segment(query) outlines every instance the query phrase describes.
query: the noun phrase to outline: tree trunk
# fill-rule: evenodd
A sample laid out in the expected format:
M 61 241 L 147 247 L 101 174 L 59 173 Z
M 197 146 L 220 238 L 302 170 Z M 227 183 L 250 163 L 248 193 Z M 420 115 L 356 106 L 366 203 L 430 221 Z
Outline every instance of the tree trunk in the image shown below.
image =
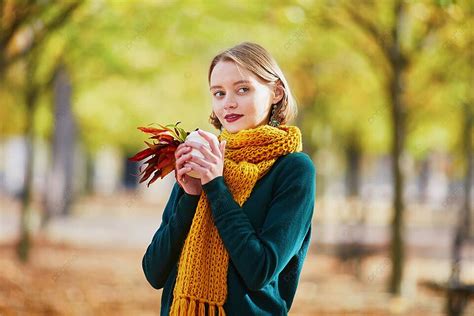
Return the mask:
M 469 103 L 464 104 L 464 116 L 465 118 L 463 134 L 463 155 L 465 158 L 464 195 L 464 200 L 458 221 L 452 247 L 452 266 L 450 280 L 452 282 L 459 282 L 461 254 L 462 246 L 467 237 L 469 237 L 470 233 L 471 209 L 470 211 L 471 201 L 471 194 L 470 194 L 472 183 L 473 160 L 472 162 L 473 155 L 472 150 L 472 136 L 473 114 Z
M 418 202 L 422 203 L 426 203 L 427 201 L 427 192 L 428 182 L 430 178 L 431 174 L 431 169 L 430 160 L 428 156 L 421 161 L 420 165 L 420 169 L 417 183 L 418 193 Z
M 403 196 L 404 180 L 402 172 L 402 164 L 401 159 L 405 143 L 405 127 L 406 108 L 403 101 L 403 92 L 405 84 L 404 73 L 405 64 L 401 52 L 401 47 L 399 35 L 402 22 L 402 15 L 403 13 L 402 2 L 397 2 L 395 9 L 395 25 L 393 31 L 393 41 L 390 53 L 393 75 L 390 77 L 389 84 L 391 108 L 391 119 L 393 127 L 391 155 L 392 173 L 394 183 L 393 210 L 394 211 L 391 226 L 391 255 L 392 269 L 389 284 L 389 290 L 391 294 L 399 295 L 401 291 L 401 283 L 403 276 L 404 250 L 403 229 L 404 224 L 403 221 L 404 205 Z
M 356 135 L 355 131 L 349 139 L 349 143 L 346 147 L 346 162 L 347 166 L 346 175 L 346 197 L 358 197 L 360 189 L 359 187 L 360 181 L 360 167 L 361 151 L 360 146 Z
M 20 232 L 20 237 L 17 246 L 17 255 L 22 262 L 28 261 L 29 257 L 29 253 L 31 246 L 31 225 L 30 221 L 31 217 L 31 206 L 33 179 L 33 163 L 34 141 L 34 135 L 33 118 L 30 111 L 28 111 L 26 123 L 27 123 L 25 134 L 26 157 L 25 158 L 25 174 L 24 183 L 21 196 L 21 209 Z
M 61 64 L 56 70 L 54 78 L 54 131 L 52 137 L 52 157 L 51 166 L 48 176 L 48 185 L 49 189 L 45 193 L 45 198 L 46 210 L 43 220 L 43 225 L 45 225 L 53 215 L 69 215 L 69 207 L 72 199 L 74 160 L 76 133 L 75 123 L 71 109 L 71 83 L 65 66 Z
M 85 152 L 86 165 L 85 163 L 86 171 L 85 169 L 86 174 L 85 187 L 84 194 L 88 195 L 93 193 L 94 189 L 93 176 L 94 178 L 94 157 L 90 151 L 86 149 Z
M 26 120 L 25 137 L 26 154 L 25 161 L 25 175 L 21 197 L 21 209 L 20 232 L 19 240 L 16 246 L 17 254 L 18 258 L 23 262 L 28 261 L 31 244 L 31 205 L 33 186 L 34 145 L 34 117 L 38 93 L 38 88 L 35 84 L 34 79 L 34 75 L 38 60 L 37 54 L 32 53 L 26 60 L 25 83 L 25 101 L 26 109 L 25 122 Z
M 464 130 L 463 137 L 464 135 L 464 154 L 466 162 L 465 170 L 464 189 L 464 201 L 463 205 L 464 217 L 463 221 L 465 226 L 465 233 L 466 237 L 472 236 L 472 226 L 471 193 L 472 187 L 473 165 L 473 150 L 472 146 L 473 140 L 472 138 L 473 128 L 474 113 L 473 112 L 472 103 L 469 102 L 464 104 L 465 119 Z

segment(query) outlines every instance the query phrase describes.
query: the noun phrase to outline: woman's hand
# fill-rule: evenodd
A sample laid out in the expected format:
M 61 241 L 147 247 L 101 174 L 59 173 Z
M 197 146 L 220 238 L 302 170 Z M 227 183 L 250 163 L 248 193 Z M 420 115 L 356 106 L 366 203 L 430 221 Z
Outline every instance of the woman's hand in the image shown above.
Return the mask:
M 202 188 L 200 179 L 194 178 L 186 174 L 187 172 L 191 171 L 191 167 L 186 165 L 186 161 L 189 160 L 192 148 L 186 145 L 186 143 L 181 143 L 177 148 L 175 152 L 175 156 L 176 160 L 175 165 L 175 176 L 178 183 L 183 188 L 186 193 L 193 195 L 200 195 L 202 191 Z
M 203 155 L 205 159 L 195 156 L 191 156 L 186 164 L 198 173 L 200 174 L 200 179 L 202 186 L 217 177 L 223 175 L 225 147 L 226 141 L 221 141 L 220 144 L 216 138 L 209 135 L 210 133 L 200 130 L 198 130 L 199 135 L 201 136 L 209 142 L 210 149 L 205 145 L 192 141 L 187 141 L 185 144 L 200 151 Z

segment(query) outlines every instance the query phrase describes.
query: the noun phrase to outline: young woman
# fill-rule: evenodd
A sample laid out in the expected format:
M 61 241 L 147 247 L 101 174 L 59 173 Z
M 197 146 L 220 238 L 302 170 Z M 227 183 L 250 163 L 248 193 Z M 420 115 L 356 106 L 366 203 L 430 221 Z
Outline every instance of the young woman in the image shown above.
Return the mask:
M 211 123 L 221 132 L 217 138 L 204 131 L 198 133 L 209 142 L 210 148 L 191 141 L 181 144 L 176 151 L 176 182 L 164 211 L 161 223 L 143 257 L 142 266 L 148 282 L 156 289 L 163 289 L 161 303 L 161 315 L 287 315 L 293 301 L 303 263 L 310 243 L 312 218 L 315 200 L 315 168 L 309 156 L 302 152 L 301 133 L 297 126 L 284 125 L 297 114 L 296 104 L 284 75 L 275 61 L 264 48 L 254 43 L 244 42 L 217 55 L 211 62 L 208 77 L 212 99 Z M 200 151 L 204 159 L 189 154 L 193 148 Z M 193 178 L 186 174 L 195 170 L 201 178 Z

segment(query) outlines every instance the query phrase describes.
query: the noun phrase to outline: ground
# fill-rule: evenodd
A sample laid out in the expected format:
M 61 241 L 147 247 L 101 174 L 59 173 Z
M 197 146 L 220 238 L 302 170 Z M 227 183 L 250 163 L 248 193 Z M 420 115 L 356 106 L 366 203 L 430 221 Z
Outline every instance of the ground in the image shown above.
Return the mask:
M 22 264 L 17 258 L 14 250 L 15 240 L 19 234 L 19 205 L 17 201 L 0 198 L 0 316 L 21 315 L 99 315 L 159 315 L 161 291 L 153 289 L 145 279 L 141 265 L 142 256 L 160 222 L 163 205 L 156 202 L 154 196 L 151 203 L 134 195 L 115 195 L 107 199 L 90 197 L 76 203 L 71 216 L 54 218 L 45 229 L 35 232 L 31 255 L 27 264 Z M 339 248 L 325 243 L 324 234 L 330 232 L 322 217 L 315 217 L 314 233 L 294 300 L 289 315 L 294 316 L 327 315 L 428 316 L 446 315 L 443 311 L 445 300 L 441 294 L 434 293 L 420 286 L 419 282 L 423 280 L 447 281 L 450 271 L 450 229 L 445 224 L 450 220 L 434 217 L 438 214 L 418 211 L 406 214 L 410 223 L 406 235 L 407 251 L 401 297 L 395 299 L 388 294 L 386 286 L 390 271 L 387 232 L 376 225 L 366 226 L 363 237 L 372 245 L 383 245 L 358 265 L 350 261 L 343 263 L 341 254 L 354 252 L 354 247 Z M 474 249 L 472 245 L 464 248 L 461 279 L 474 282 Z M 334 236 L 354 237 L 351 230 L 335 226 Z M 474 302 L 470 302 L 464 315 L 474 315 Z
M 29 263 L 25 265 L 20 263 L 14 254 L 13 243 L 1 245 L 0 251 L 0 316 L 18 315 L 159 315 L 161 291 L 153 289 L 145 280 L 141 267 L 142 249 L 115 249 L 95 247 L 82 248 L 39 239 L 35 241 Z M 361 265 L 362 277 L 357 278 L 351 274 L 351 265 L 341 265 L 336 258 L 311 251 L 308 255 L 293 306 L 289 315 L 424 315 L 443 315 L 442 311 L 444 299 L 436 294 L 417 288 L 411 290 L 416 292 L 416 298 L 393 299 L 383 290 L 388 268 L 384 256 L 373 256 Z M 429 271 L 437 267 L 436 260 L 410 259 L 408 263 L 408 271 L 424 267 Z M 474 310 L 471 302 L 469 313 Z

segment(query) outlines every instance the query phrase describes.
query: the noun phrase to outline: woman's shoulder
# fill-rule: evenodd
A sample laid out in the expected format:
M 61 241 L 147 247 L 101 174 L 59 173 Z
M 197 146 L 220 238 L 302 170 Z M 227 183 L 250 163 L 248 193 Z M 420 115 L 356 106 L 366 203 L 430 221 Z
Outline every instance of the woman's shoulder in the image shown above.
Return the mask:
M 317 169 L 316 168 L 310 156 L 306 153 L 301 151 L 302 152 L 293 152 L 286 155 L 280 157 L 279 160 L 279 165 L 283 168 L 287 169 L 291 169 L 295 168 L 296 169 L 311 170 L 315 171 Z
M 303 152 L 294 152 L 280 157 L 276 166 L 275 171 L 278 178 L 291 178 L 297 180 L 307 181 L 307 180 L 315 177 L 316 171 L 316 167 L 313 162 L 311 158 L 307 153 Z

